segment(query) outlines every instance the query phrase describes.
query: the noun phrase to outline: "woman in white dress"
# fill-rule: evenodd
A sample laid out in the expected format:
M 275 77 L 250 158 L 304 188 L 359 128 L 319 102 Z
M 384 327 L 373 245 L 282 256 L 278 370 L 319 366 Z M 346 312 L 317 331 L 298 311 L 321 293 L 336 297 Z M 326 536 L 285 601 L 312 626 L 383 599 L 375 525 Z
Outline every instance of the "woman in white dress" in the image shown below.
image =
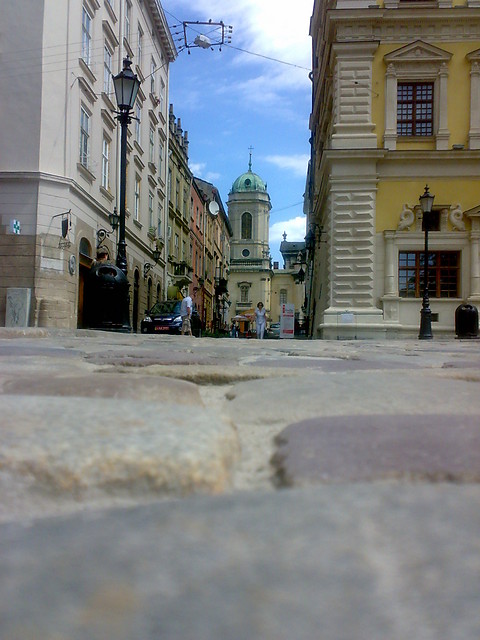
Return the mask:
M 257 339 L 264 339 L 264 334 L 266 322 L 266 312 L 262 302 L 259 302 L 255 310 L 256 322 L 256 329 Z

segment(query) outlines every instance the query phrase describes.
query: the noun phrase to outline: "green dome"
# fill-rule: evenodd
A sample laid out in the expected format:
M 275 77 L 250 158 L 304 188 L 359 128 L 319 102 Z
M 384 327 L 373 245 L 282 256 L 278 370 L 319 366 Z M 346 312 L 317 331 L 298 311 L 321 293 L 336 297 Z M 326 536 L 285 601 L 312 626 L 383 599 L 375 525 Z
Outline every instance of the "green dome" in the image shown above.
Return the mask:
M 247 172 L 239 176 L 235 181 L 232 186 L 231 193 L 246 192 L 257 191 L 266 192 L 267 186 L 265 182 L 258 175 L 254 173 L 249 169 Z

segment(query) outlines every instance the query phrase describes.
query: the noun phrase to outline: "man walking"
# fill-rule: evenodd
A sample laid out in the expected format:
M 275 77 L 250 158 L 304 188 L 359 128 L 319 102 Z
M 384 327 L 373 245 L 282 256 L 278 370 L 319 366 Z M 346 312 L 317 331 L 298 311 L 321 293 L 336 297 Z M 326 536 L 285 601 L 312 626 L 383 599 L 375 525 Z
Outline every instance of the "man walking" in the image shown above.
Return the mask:
M 192 312 L 192 301 L 191 297 L 187 294 L 183 299 L 181 305 L 180 313 L 182 320 L 182 324 L 181 335 L 192 335 L 191 324 L 190 320 Z

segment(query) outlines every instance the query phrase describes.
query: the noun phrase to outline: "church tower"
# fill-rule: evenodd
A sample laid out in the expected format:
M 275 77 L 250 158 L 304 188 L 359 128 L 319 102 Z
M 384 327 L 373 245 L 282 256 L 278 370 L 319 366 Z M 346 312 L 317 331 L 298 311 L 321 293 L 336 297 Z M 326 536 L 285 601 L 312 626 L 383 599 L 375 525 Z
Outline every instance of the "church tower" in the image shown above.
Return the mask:
M 252 159 L 250 150 L 248 171 L 239 176 L 234 182 L 227 201 L 229 218 L 232 228 L 229 286 L 230 299 L 232 303 L 230 310 L 230 317 L 254 310 L 260 300 L 269 312 L 271 300 L 271 280 L 272 276 L 269 247 L 269 221 L 271 205 L 266 183 L 252 171 Z

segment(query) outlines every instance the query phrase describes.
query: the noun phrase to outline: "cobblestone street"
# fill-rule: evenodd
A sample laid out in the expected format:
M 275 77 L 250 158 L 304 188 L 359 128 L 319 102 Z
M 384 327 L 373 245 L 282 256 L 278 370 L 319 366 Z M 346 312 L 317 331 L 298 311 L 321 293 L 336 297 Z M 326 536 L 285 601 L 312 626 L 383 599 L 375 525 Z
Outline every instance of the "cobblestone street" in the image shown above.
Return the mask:
M 7 639 L 179 639 L 302 638 L 478 639 L 480 632 L 479 568 L 480 492 L 480 342 L 451 340 L 370 342 L 362 341 L 250 340 L 131 335 L 101 332 L 0 329 L 1 434 L 0 443 L 0 637 Z

